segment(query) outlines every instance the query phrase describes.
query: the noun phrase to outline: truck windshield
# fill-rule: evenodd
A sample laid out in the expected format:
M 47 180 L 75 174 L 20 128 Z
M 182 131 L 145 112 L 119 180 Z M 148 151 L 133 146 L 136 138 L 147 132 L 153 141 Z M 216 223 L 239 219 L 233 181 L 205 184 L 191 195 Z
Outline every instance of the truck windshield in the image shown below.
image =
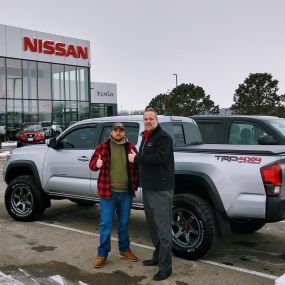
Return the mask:
M 270 126 L 271 126 L 285 138 L 285 119 L 279 118 L 281 119 L 276 119 L 267 121 Z

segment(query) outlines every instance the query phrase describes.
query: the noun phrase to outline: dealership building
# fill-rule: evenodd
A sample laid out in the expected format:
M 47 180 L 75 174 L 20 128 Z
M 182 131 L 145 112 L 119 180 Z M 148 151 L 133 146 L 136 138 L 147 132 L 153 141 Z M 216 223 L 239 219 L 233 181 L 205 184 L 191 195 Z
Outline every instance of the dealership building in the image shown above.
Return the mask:
M 67 127 L 71 121 L 76 121 L 92 117 L 117 115 L 117 91 L 116 84 L 91 82 L 90 77 L 91 58 L 90 51 L 90 41 L 78 39 L 14 27 L 0 24 L 0 125 L 5 126 L 7 130 L 17 129 L 25 122 L 51 121 Z

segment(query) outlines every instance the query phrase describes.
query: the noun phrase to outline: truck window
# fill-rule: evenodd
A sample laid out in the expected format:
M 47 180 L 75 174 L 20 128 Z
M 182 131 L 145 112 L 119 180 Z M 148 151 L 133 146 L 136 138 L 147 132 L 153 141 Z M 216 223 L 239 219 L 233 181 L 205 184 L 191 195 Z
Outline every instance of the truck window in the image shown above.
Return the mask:
M 202 143 L 202 139 L 201 134 L 199 128 L 196 124 L 192 123 L 185 122 L 183 123 L 185 136 L 186 144 L 191 145 L 201 144 Z
M 160 125 L 172 138 L 175 146 L 180 146 L 192 144 L 200 144 L 202 143 L 202 139 L 197 125 L 193 123 L 184 122 L 182 123 L 174 123 L 168 122 L 166 123 L 160 123 Z
M 163 123 L 160 123 L 160 126 L 172 137 L 174 146 L 178 146 L 185 145 L 185 137 L 182 123 L 176 123 L 167 122 Z
M 87 127 L 75 129 L 75 130 L 69 133 L 61 140 L 63 150 L 64 149 L 74 149 L 72 150 L 79 149 L 94 149 L 95 145 L 95 138 L 97 126 L 93 126 L 91 127 Z
M 272 127 L 279 133 L 284 137 L 285 137 L 285 120 L 282 118 L 277 118 L 279 119 L 268 120 L 268 124 Z
M 223 125 L 222 121 L 196 121 L 199 127 L 201 134 L 203 142 L 203 143 L 210 144 L 218 144 L 223 143 L 223 139 L 224 133 Z
M 235 144 L 254 145 L 258 145 L 258 139 L 263 136 L 264 136 L 269 134 L 262 128 L 254 124 L 250 123 L 233 122 L 230 128 L 228 143 L 231 144 Z
M 174 132 L 175 144 L 177 146 L 185 145 L 185 137 L 182 123 L 181 126 L 179 123 L 179 125 L 174 124 L 173 127 Z

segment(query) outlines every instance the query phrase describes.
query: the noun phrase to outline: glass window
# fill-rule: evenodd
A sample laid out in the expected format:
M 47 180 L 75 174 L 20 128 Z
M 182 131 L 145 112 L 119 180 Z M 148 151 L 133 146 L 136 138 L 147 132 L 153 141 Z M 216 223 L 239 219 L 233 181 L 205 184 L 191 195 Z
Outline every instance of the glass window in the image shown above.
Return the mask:
M 78 102 L 78 120 L 88 119 L 89 117 L 89 103 L 87 102 Z
M 0 125 L 6 125 L 6 99 L 0 99 Z
M 47 121 L 50 122 L 52 121 L 52 102 L 50 101 L 43 100 L 39 100 L 39 121 L 41 122 L 45 121 L 46 123 Z
M 77 100 L 76 91 L 76 67 L 74 66 L 65 66 L 65 96 L 66 100 Z
M 38 101 L 36 100 L 25 100 L 23 101 L 24 105 L 24 112 L 23 114 L 24 118 L 24 122 L 37 122 L 39 121 L 38 116 Z
M 65 115 L 66 113 L 66 122 L 77 121 L 77 102 L 75 101 L 67 101 L 66 104 Z
M 210 144 L 216 144 L 223 143 L 223 137 L 224 131 L 222 122 L 209 122 L 197 121 L 201 134 L 203 142 L 203 143 Z
M 240 127 L 238 123 L 233 123 L 231 126 L 230 130 L 229 135 L 228 143 L 231 144 L 238 144 L 240 140 Z
M 92 118 L 108 116 L 112 116 L 116 115 L 115 112 L 115 106 L 117 105 L 110 105 L 99 103 L 91 103 L 90 108 L 90 117 Z
M 61 141 L 62 147 L 65 149 L 94 149 L 95 147 L 95 142 L 96 128 L 94 125 L 93 127 L 89 127 L 77 129 L 70 133 L 65 136 Z
M 21 60 L 9 59 L 6 60 L 7 68 L 7 97 L 10 98 L 21 99 L 22 97 L 22 71 Z
M 7 100 L 7 124 L 10 126 L 14 126 L 12 125 L 18 126 L 22 124 L 22 101 L 20 100 Z
M 56 100 L 64 100 L 64 67 L 63 65 L 53 64 L 52 67 L 52 79 L 53 95 L 53 99 Z
M 237 144 L 254 145 L 258 145 L 258 139 L 263 136 L 268 135 L 268 134 L 265 130 L 260 127 L 256 126 L 255 124 L 238 122 L 233 122 L 230 128 L 229 137 L 229 144 Z
M 65 102 L 59 101 L 53 101 L 52 111 L 53 117 L 53 121 L 56 122 L 61 125 L 64 125 L 65 121 L 64 115 L 65 113 Z
M 281 135 L 284 137 L 285 137 L 285 119 L 283 118 L 279 118 L 281 119 L 275 119 L 266 121 L 266 123 L 267 123 L 272 127 Z
M 77 77 L 78 95 L 78 100 L 81 101 L 88 101 L 88 69 L 86 68 L 78 68 L 77 71 Z
M 6 73 L 5 60 L 4 58 L 0 58 L 0 98 L 6 98 L 6 75 L 5 77 Z
M 202 138 L 199 129 L 197 125 L 192 123 L 185 122 L 183 123 L 185 138 L 186 144 L 194 145 L 198 144 L 202 144 Z
M 28 61 L 23 61 L 23 98 L 26 99 L 37 99 L 37 66 L 36 62 Z
M 259 144 L 258 142 L 259 138 L 263 137 L 264 136 L 269 136 L 269 133 L 268 133 L 262 128 L 258 126 L 254 125 L 253 124 L 252 131 L 252 140 L 253 144 Z
M 173 141 L 175 141 L 175 145 L 185 145 L 185 137 L 183 128 L 182 124 L 180 125 L 181 124 L 177 125 L 179 124 L 175 125 L 177 124 L 173 125 L 174 135 L 175 140 Z
M 47 63 L 43 63 L 39 62 L 38 65 L 38 98 L 41 99 L 51 100 L 51 64 Z

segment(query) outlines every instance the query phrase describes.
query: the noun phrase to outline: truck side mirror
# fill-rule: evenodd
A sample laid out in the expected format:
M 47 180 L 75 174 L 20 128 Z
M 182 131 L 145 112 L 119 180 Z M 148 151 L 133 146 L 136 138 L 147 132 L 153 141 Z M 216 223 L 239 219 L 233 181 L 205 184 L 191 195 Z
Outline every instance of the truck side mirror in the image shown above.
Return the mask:
M 258 139 L 258 144 L 261 145 L 275 145 L 277 144 L 277 140 L 271 136 L 269 135 L 265 135 L 267 136 L 263 136 Z
M 57 138 L 54 137 L 50 138 L 47 145 L 50 147 L 55 149 L 56 147 L 56 139 Z

